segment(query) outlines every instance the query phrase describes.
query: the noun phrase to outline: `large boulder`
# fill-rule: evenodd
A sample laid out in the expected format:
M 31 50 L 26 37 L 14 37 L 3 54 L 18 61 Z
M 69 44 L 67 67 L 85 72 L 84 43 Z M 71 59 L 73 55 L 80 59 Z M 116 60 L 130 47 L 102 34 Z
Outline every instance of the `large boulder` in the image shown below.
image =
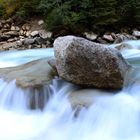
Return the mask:
M 102 44 L 94 43 L 83 38 L 71 36 L 66 36 L 64 37 L 60 37 L 55 40 L 54 44 L 54 48 L 56 60 L 56 66 L 59 76 L 66 80 L 76 84 L 89 87 L 106 88 L 114 88 L 112 89 L 122 88 L 123 86 L 125 75 L 129 68 L 130 67 L 128 63 L 124 60 L 122 56 L 116 49 L 112 48 L 110 48 Z

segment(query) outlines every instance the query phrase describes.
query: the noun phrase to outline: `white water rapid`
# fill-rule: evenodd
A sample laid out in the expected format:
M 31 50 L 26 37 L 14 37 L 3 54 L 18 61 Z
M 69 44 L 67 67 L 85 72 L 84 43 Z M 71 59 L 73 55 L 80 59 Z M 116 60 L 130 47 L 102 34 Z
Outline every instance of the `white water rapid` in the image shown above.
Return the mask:
M 0 140 L 140 140 L 140 70 L 139 72 L 140 64 L 140 52 L 139 48 L 140 41 L 131 41 L 126 43 L 131 47 L 125 48 L 122 52 L 123 56 L 133 65 L 135 69 L 131 76 L 127 81 L 126 86 L 120 91 L 115 94 L 106 91 L 94 90 L 96 89 L 85 90 L 90 92 L 95 93 L 95 96 L 90 98 L 91 102 L 93 100 L 92 104 L 89 108 L 85 107 L 80 110 L 79 115 L 75 117 L 75 113 L 78 109 L 72 109 L 71 104 L 68 97 L 74 91 L 84 92 L 74 85 L 63 81 L 59 79 L 55 79 L 50 86 L 44 86 L 42 90 L 43 97 L 43 102 L 45 106 L 41 111 L 38 106 L 39 99 L 37 91 L 32 91 L 32 89 L 24 90 L 16 86 L 15 81 L 11 81 L 9 84 L 0 79 Z M 6 67 L 19 65 L 27 62 L 48 56 L 53 56 L 53 49 L 48 50 L 40 49 L 38 50 L 32 50 L 16 52 L 6 52 L 0 53 L 0 67 Z M 36 109 L 30 109 L 30 101 L 34 93 L 35 95 L 34 100 Z

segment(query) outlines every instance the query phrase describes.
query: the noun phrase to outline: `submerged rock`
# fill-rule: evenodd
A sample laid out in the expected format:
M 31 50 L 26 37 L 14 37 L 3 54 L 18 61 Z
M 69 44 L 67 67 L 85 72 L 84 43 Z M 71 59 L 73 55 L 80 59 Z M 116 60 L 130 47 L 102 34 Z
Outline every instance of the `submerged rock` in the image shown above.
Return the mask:
M 71 36 L 66 36 L 64 37 L 60 37 L 55 40 L 54 44 L 54 48 L 56 60 L 56 66 L 59 76 L 66 80 L 76 84 L 89 87 L 106 88 L 112 88 L 116 89 L 118 88 L 122 88 L 123 86 L 125 75 L 130 66 L 128 64 L 117 50 L 113 48 L 110 48 L 102 44 L 94 43 L 83 38 Z
M 0 76 L 4 78 L 5 78 L 6 81 L 10 81 L 16 79 L 16 84 L 21 87 L 23 88 L 32 87 L 39 87 L 46 84 L 50 83 L 51 80 L 55 78 L 53 77 L 56 76 L 56 72 L 48 63 L 48 59 L 39 59 L 41 60 L 36 60 L 20 66 L 7 68 L 1 68 L 0 71 Z

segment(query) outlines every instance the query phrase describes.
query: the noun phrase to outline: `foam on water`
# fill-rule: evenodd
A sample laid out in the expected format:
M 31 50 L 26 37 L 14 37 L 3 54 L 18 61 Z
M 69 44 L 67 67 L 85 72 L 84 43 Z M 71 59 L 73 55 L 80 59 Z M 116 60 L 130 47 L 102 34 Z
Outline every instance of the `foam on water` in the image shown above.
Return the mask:
M 44 86 L 40 93 L 32 89 L 28 89 L 24 90 L 16 86 L 15 80 L 7 83 L 0 78 L 0 140 L 140 140 L 140 101 L 139 103 L 140 96 L 139 71 L 135 71 L 135 78 L 132 77 L 132 80 L 136 80 L 130 84 L 121 91 L 116 94 L 109 96 L 95 96 L 93 104 L 89 108 L 83 107 L 76 118 L 75 115 L 75 110 L 73 110 L 69 101 L 68 96 L 73 91 L 77 90 L 76 86 L 61 80 L 57 79 L 54 80 L 50 86 Z M 44 106 L 43 110 L 39 109 L 39 99 L 40 94 L 43 94 L 43 100 Z M 21 64 L 23 59 L 26 57 L 23 51 L 17 59 L 21 60 L 13 65 Z M 36 109 L 30 109 L 30 103 L 33 98 Z M 7 56 L 3 53 L 8 60 L 8 62 L 12 62 L 7 57 L 12 58 L 14 52 Z M 35 50 L 30 55 L 38 58 L 39 53 L 37 55 Z M 6 62 L 6 67 L 11 65 L 4 59 L 0 61 Z M 93 88 L 93 92 L 102 92 L 94 89 Z M 32 57 L 28 60 L 32 62 Z M 43 55 L 40 57 L 44 57 Z

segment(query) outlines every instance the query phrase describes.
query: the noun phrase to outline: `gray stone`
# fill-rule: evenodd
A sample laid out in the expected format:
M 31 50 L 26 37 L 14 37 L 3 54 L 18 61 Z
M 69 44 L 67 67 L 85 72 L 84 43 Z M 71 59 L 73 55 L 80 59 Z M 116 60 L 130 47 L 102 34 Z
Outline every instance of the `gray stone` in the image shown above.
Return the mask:
M 96 101 L 97 97 L 101 97 L 112 96 L 115 94 L 104 91 L 95 89 L 79 89 L 75 91 L 74 91 L 69 94 L 68 98 L 71 104 L 72 108 L 76 109 L 80 104 L 82 107 L 86 107 L 86 108 L 92 105 L 94 104 L 92 103 L 96 103 Z
M 20 66 L 7 68 L 2 68 L 0 69 L 0 73 L 1 77 L 3 77 L 6 81 L 10 81 L 16 79 L 16 84 L 21 87 L 23 88 L 34 87 L 39 87 L 50 83 L 53 78 L 54 80 L 54 76 L 58 75 L 56 73 L 51 67 L 48 63 L 48 59 L 39 59 L 41 60 L 36 60 Z
M 31 38 L 25 38 L 23 42 L 24 45 L 29 45 L 34 43 L 35 41 L 35 39 Z
M 121 42 L 129 40 L 135 40 L 137 38 L 133 36 L 128 34 L 116 34 L 116 40 L 113 42 L 117 44 L 117 43 L 121 43 Z
M 23 42 L 20 40 L 19 40 L 15 43 L 17 43 L 17 46 L 22 46 Z
M 31 36 L 34 37 L 40 34 L 39 33 L 38 31 L 33 31 L 32 33 L 31 31 Z
M 9 35 L 0 35 L 0 41 L 8 41 L 6 40 L 10 39 L 11 36 Z
M 40 37 L 36 37 L 35 40 L 36 43 L 40 45 L 43 44 L 47 43 L 46 42 L 46 40 L 45 40 Z
M 104 44 L 108 44 L 108 42 L 100 37 L 98 37 L 97 40 L 98 42 Z
M 1 48 L 4 50 L 9 50 L 9 48 L 15 48 L 17 46 L 16 42 L 8 42 L 10 43 L 6 43 L 2 45 L 1 44 Z
M 1 21 L 0 23 L 0 29 L 3 27 Z
M 104 39 L 109 42 L 113 42 L 114 40 L 112 36 L 113 35 L 109 35 L 105 34 L 104 36 L 103 34 L 103 39 Z
M 79 37 L 69 36 L 64 36 L 66 37 L 61 37 L 57 38 L 54 42 L 54 48 L 56 60 L 56 65 L 59 76 L 66 80 L 76 84 L 89 87 L 106 88 L 115 88 L 113 89 L 121 88 L 123 87 L 123 83 L 124 81 L 125 75 L 130 67 L 119 52 L 115 49 L 114 48 L 110 48 L 102 44 L 95 43 Z
M 29 31 L 31 28 L 32 27 L 28 24 L 24 24 L 22 27 L 22 30 L 25 31 Z
M 134 30 L 132 34 L 133 35 L 136 37 L 140 37 L 140 31 L 136 30 Z
M 90 40 L 94 40 L 98 38 L 97 37 L 98 35 L 92 32 L 84 32 L 85 37 Z
M 44 21 L 43 20 L 39 20 L 38 23 L 38 25 L 43 25 L 44 23 Z
M 50 39 L 52 36 L 52 32 L 48 32 L 44 30 L 39 30 L 39 36 L 44 39 Z
M 16 31 L 8 31 L 10 32 L 5 32 L 4 35 L 10 35 L 12 37 L 20 36 L 18 35 L 20 34 Z
M 11 26 L 11 31 L 20 31 L 20 28 L 17 26 Z

